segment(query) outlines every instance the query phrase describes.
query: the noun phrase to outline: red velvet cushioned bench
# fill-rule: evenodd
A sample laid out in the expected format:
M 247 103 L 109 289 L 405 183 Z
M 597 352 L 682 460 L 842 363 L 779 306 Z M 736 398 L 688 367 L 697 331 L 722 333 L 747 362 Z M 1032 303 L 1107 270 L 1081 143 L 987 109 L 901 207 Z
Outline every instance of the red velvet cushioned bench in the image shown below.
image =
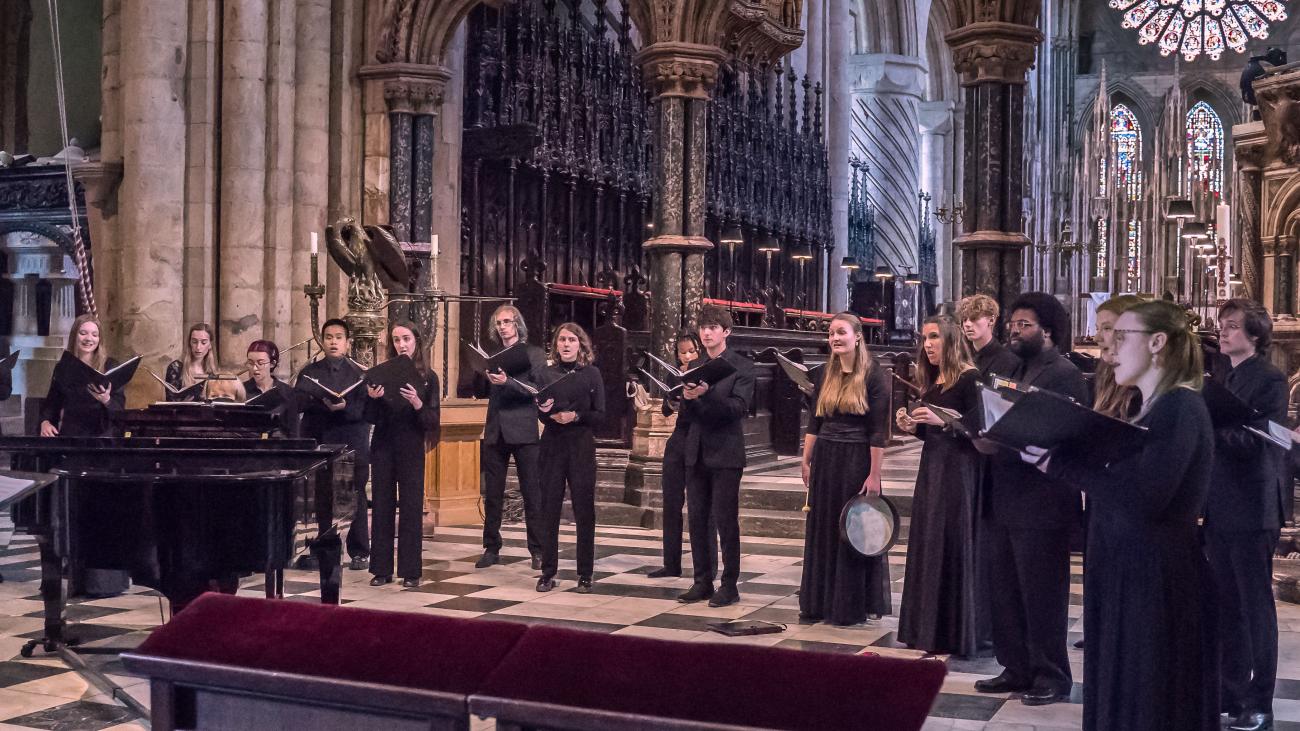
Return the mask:
M 946 675 L 946 666 L 938 660 L 908 660 L 865 655 L 846 655 L 734 644 L 686 643 L 629 636 L 611 635 L 534 625 L 470 699 L 470 709 L 476 716 L 497 718 L 498 729 L 544 728 L 552 731 L 624 729 L 694 731 L 730 729 L 770 729 L 820 731 L 851 729 L 902 731 L 920 729 Z
M 209 593 L 200 597 L 121 660 L 130 672 L 151 677 L 151 714 L 154 728 L 310 728 L 316 731 L 328 729 L 468 729 L 467 700 L 528 630 L 527 625 L 229 596 Z

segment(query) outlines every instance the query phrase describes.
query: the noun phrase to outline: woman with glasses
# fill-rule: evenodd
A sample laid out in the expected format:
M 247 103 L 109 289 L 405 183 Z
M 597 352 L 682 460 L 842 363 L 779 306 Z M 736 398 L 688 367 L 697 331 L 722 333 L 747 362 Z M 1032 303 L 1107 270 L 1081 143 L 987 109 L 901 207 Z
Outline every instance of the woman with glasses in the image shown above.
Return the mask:
M 257 340 L 248 345 L 246 366 L 250 375 L 249 379 L 243 382 L 246 398 L 251 399 L 265 392 L 278 390 L 282 399 L 273 412 L 278 418 L 281 430 L 281 435 L 290 438 L 297 438 L 299 434 L 299 414 L 296 403 L 296 393 L 291 385 L 274 377 L 273 372 L 278 367 L 280 355 L 278 347 L 270 340 Z
M 1200 390 L 1203 377 L 1200 339 L 1190 330 L 1185 311 L 1170 302 L 1156 301 L 1137 304 L 1119 317 L 1113 332 L 1115 382 L 1141 391 L 1142 409 L 1132 421 L 1148 430 L 1142 448 L 1126 459 L 1103 465 L 1083 447 L 1057 449 L 1049 454 L 1033 446 L 1021 456 L 1051 477 L 1088 495 L 1091 514 L 1087 541 L 1088 569 L 1085 575 L 1085 601 L 1084 726 L 1087 730 L 1219 729 L 1217 658 L 1208 562 L 1202 551 L 1198 520 L 1208 492 L 1214 452 L 1214 431 Z

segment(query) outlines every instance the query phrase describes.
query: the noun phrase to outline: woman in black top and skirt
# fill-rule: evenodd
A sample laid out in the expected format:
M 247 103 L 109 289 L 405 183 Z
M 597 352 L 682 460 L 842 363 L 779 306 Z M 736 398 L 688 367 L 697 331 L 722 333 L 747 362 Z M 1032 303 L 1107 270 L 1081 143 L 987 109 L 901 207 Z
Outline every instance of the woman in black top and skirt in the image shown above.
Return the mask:
M 1201 548 L 1197 522 L 1208 491 L 1214 447 L 1213 427 L 1200 390 L 1203 376 L 1200 340 L 1189 328 L 1185 310 L 1170 302 L 1156 301 L 1138 304 L 1121 315 L 1114 329 L 1114 377 L 1119 385 L 1139 388 L 1143 407 L 1133 422 L 1148 429 L 1143 447 L 1130 457 L 1104 465 L 1083 448 L 1057 449 L 1049 456 L 1034 446 L 1021 455 L 1047 474 L 1086 492 L 1090 514 L 1086 550 L 1088 562 L 1085 574 L 1084 728 L 1090 731 L 1218 730 L 1219 726 L 1217 653 L 1209 566 Z
M 111 413 L 123 411 L 125 404 L 125 394 L 109 386 L 97 387 L 78 379 L 61 362 L 55 365 L 48 393 L 41 407 L 41 437 L 103 437 L 111 435 Z M 117 365 L 117 361 L 107 355 L 106 349 L 102 347 L 100 323 L 94 316 L 87 314 L 76 317 L 69 334 L 66 351 L 99 371 L 105 371 Z M 104 597 L 122 593 L 129 587 L 129 573 L 122 571 L 84 568 L 75 566 L 71 568 L 70 594 Z
M 898 640 L 913 648 L 936 654 L 977 655 L 980 640 L 975 545 L 976 492 L 980 474 L 980 456 L 968 439 L 947 426 L 928 405 L 968 415 L 979 406 L 978 374 L 959 324 L 948 316 L 927 318 L 922 327 L 916 377 L 922 403 L 910 413 L 899 408 L 896 419 L 900 430 L 915 434 L 924 442 L 916 481 L 907 546 L 906 573 L 899 615 Z
M 540 593 L 554 588 L 558 564 L 559 527 L 566 483 L 568 488 L 576 526 L 578 593 L 590 593 L 594 562 L 595 494 L 596 472 L 594 430 L 603 419 L 605 406 L 604 384 L 599 371 L 593 364 L 594 357 L 590 339 L 577 323 L 568 322 L 556 327 L 551 349 L 554 364 L 547 368 L 547 383 L 572 374 L 556 398 L 548 399 L 539 404 L 539 419 L 545 424 L 540 442 L 540 466 L 543 506 L 546 525 L 541 574 L 536 587 Z
M 887 437 L 889 393 L 885 373 L 870 356 L 859 317 L 851 313 L 840 313 L 831 320 L 828 337 L 831 354 L 812 396 L 812 409 L 804 442 L 802 472 L 809 492 L 803 570 L 799 601 L 801 618 L 828 621 L 841 626 L 864 622 L 868 615 L 887 615 L 891 610 L 890 581 L 887 557 L 864 557 L 840 539 L 840 515 L 845 504 L 857 494 L 881 495 L 881 465 Z
M 426 350 L 416 326 L 408 321 L 391 325 L 389 332 L 388 357 L 409 356 L 423 379 L 421 383 L 402 385 L 396 406 L 385 398 L 385 387 L 367 384 L 368 398 L 364 411 L 366 420 L 374 425 L 370 447 L 373 510 L 370 567 L 373 587 L 391 583 L 393 579 L 394 543 L 397 542 L 397 573 L 402 579 L 402 587 L 417 587 L 422 573 L 422 542 L 426 440 L 437 439 L 440 423 L 439 380 L 426 364 Z
M 278 417 L 283 437 L 297 438 L 299 434 L 299 415 L 296 403 L 297 395 L 292 386 L 274 377 L 273 372 L 278 367 L 280 356 L 279 347 L 269 340 L 256 340 L 249 345 L 246 355 L 246 366 L 251 377 L 243 383 L 246 399 L 251 399 L 271 390 L 280 391 L 281 402 L 274 408 L 274 412 Z

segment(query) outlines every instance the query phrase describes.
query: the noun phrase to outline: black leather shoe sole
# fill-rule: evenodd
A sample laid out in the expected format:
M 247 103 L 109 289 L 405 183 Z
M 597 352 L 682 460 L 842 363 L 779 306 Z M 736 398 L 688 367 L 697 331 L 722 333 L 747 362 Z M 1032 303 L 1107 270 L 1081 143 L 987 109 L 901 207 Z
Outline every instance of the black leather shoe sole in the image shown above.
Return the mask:
M 1020 701 L 1027 706 L 1039 706 L 1048 705 L 1060 702 L 1068 702 L 1070 697 L 1069 693 L 1035 693 L 1031 692 L 1025 694 Z
M 580 578 L 575 589 L 575 592 L 581 594 L 589 594 L 592 590 L 592 582 L 590 578 Z
M 678 596 L 678 601 L 684 603 L 692 603 L 706 600 L 711 598 L 714 594 L 713 588 L 693 587 L 690 590 Z
M 370 586 L 380 586 L 392 583 L 393 580 L 392 577 L 386 576 L 375 576 L 370 582 Z
M 1030 686 L 1026 684 L 1017 683 L 999 678 L 975 681 L 974 687 L 977 692 L 995 694 L 1021 692 L 1029 690 Z
M 420 584 L 420 579 L 403 579 L 401 582 L 402 587 L 407 588 L 417 588 Z
M 538 580 L 536 587 L 536 591 L 541 592 L 549 592 L 555 587 L 555 583 L 553 577 L 543 577 Z
M 1227 728 L 1231 731 L 1271 731 L 1274 727 L 1273 718 L 1271 714 L 1258 713 L 1242 713 L 1237 715 L 1235 719 L 1228 724 Z
M 355 557 L 350 560 L 349 569 L 355 571 L 368 569 L 369 565 L 368 557 Z
M 475 564 L 475 568 L 479 569 L 486 568 L 499 563 L 499 555 L 495 553 L 485 553 Z
M 716 608 L 728 606 L 739 602 L 739 594 L 734 591 L 724 591 L 726 590 L 715 593 L 708 603 L 710 607 Z

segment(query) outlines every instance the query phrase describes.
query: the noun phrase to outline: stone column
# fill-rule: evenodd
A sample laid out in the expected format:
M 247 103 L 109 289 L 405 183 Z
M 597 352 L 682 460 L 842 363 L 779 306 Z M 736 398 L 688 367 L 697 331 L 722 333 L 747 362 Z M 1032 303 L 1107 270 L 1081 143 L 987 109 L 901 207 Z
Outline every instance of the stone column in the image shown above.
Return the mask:
M 881 252 L 894 248 L 905 258 L 893 264 L 916 269 L 918 241 L 917 217 L 920 149 L 919 114 L 926 68 L 922 59 L 886 54 L 854 55 L 851 69 L 854 104 L 864 108 L 865 127 L 861 132 L 866 147 L 867 161 L 871 166 L 867 195 L 876 208 L 876 241 Z M 869 269 L 883 262 L 860 262 Z
M 714 246 L 704 235 L 707 115 L 707 104 L 717 77 L 718 64 L 726 57 L 717 47 L 680 43 L 657 43 L 641 51 L 638 57 L 650 89 L 654 92 L 659 118 L 653 174 L 654 236 L 643 244 L 650 261 L 652 288 L 652 345 L 660 357 L 668 358 L 676 331 L 693 321 L 704 292 L 703 254 Z
M 848 214 L 851 176 L 849 164 L 851 149 L 852 107 L 852 93 L 848 80 L 849 60 L 852 54 L 852 18 L 837 5 L 838 12 L 830 12 L 827 17 L 829 56 L 825 88 L 829 91 L 827 113 L 827 126 L 828 172 L 830 180 L 833 248 L 827 252 L 826 288 L 826 311 L 837 312 L 846 310 L 848 305 L 845 274 L 838 266 L 848 252 Z
M 948 101 L 921 102 L 918 116 L 921 139 L 920 168 L 920 189 L 932 195 L 931 212 L 951 198 L 955 199 L 955 192 L 950 189 L 951 155 L 953 128 L 953 103 Z M 951 236 L 949 227 L 932 217 L 931 223 L 935 229 L 937 301 L 942 301 L 953 294 L 947 285 Z
M 1043 36 L 1035 27 L 988 21 L 966 25 L 946 35 L 965 91 L 964 203 L 966 213 L 961 233 L 953 242 L 962 252 L 962 296 L 978 292 L 993 296 L 1005 309 L 1021 291 L 1022 258 L 1029 239 L 1020 231 L 1024 191 L 1023 147 L 1024 91 L 1027 73 L 1034 63 L 1036 49 Z
M 408 82 L 390 81 L 384 83 L 384 97 L 388 107 L 389 135 L 389 224 L 393 227 L 398 241 L 411 241 L 413 113 L 413 97 L 416 92 Z
M 221 95 L 221 127 L 220 240 L 218 254 L 218 360 L 225 365 L 243 361 L 249 343 L 262 336 L 265 298 L 268 122 L 267 105 L 268 18 L 266 5 L 256 0 L 230 0 L 224 5 Z
M 295 184 L 293 188 L 293 223 L 291 241 L 281 243 L 291 251 L 291 315 L 290 346 L 313 336 L 308 300 L 301 292 L 311 279 L 309 250 L 311 233 L 318 232 L 319 244 L 323 249 L 329 181 L 328 165 L 330 98 L 330 0 L 299 0 L 299 20 L 296 38 L 297 62 L 295 68 L 295 109 L 293 145 Z M 288 376 L 306 363 L 307 352 L 305 347 L 295 351 L 282 363 L 281 370 Z M 328 262 L 328 255 L 319 257 Z
M 185 2 L 154 3 L 149 0 L 122 0 L 120 28 L 120 113 L 125 123 L 120 127 L 121 155 L 127 161 L 118 194 L 118 288 L 106 294 L 117 317 L 105 322 L 112 353 L 141 353 L 146 363 L 158 368 L 174 354 L 185 332 L 178 314 L 182 311 L 182 257 L 179 244 L 184 236 L 185 159 L 177 152 L 183 149 L 186 132 L 186 105 L 180 90 L 185 86 L 188 11 Z M 96 265 L 103 266 L 103 259 L 96 257 Z
M 1236 220 L 1234 234 L 1238 244 L 1234 268 L 1241 277 L 1244 297 L 1263 302 L 1263 270 L 1261 231 L 1262 167 L 1266 140 L 1262 123 L 1250 123 L 1232 128 L 1237 166 L 1237 177 L 1235 191 L 1235 208 Z

